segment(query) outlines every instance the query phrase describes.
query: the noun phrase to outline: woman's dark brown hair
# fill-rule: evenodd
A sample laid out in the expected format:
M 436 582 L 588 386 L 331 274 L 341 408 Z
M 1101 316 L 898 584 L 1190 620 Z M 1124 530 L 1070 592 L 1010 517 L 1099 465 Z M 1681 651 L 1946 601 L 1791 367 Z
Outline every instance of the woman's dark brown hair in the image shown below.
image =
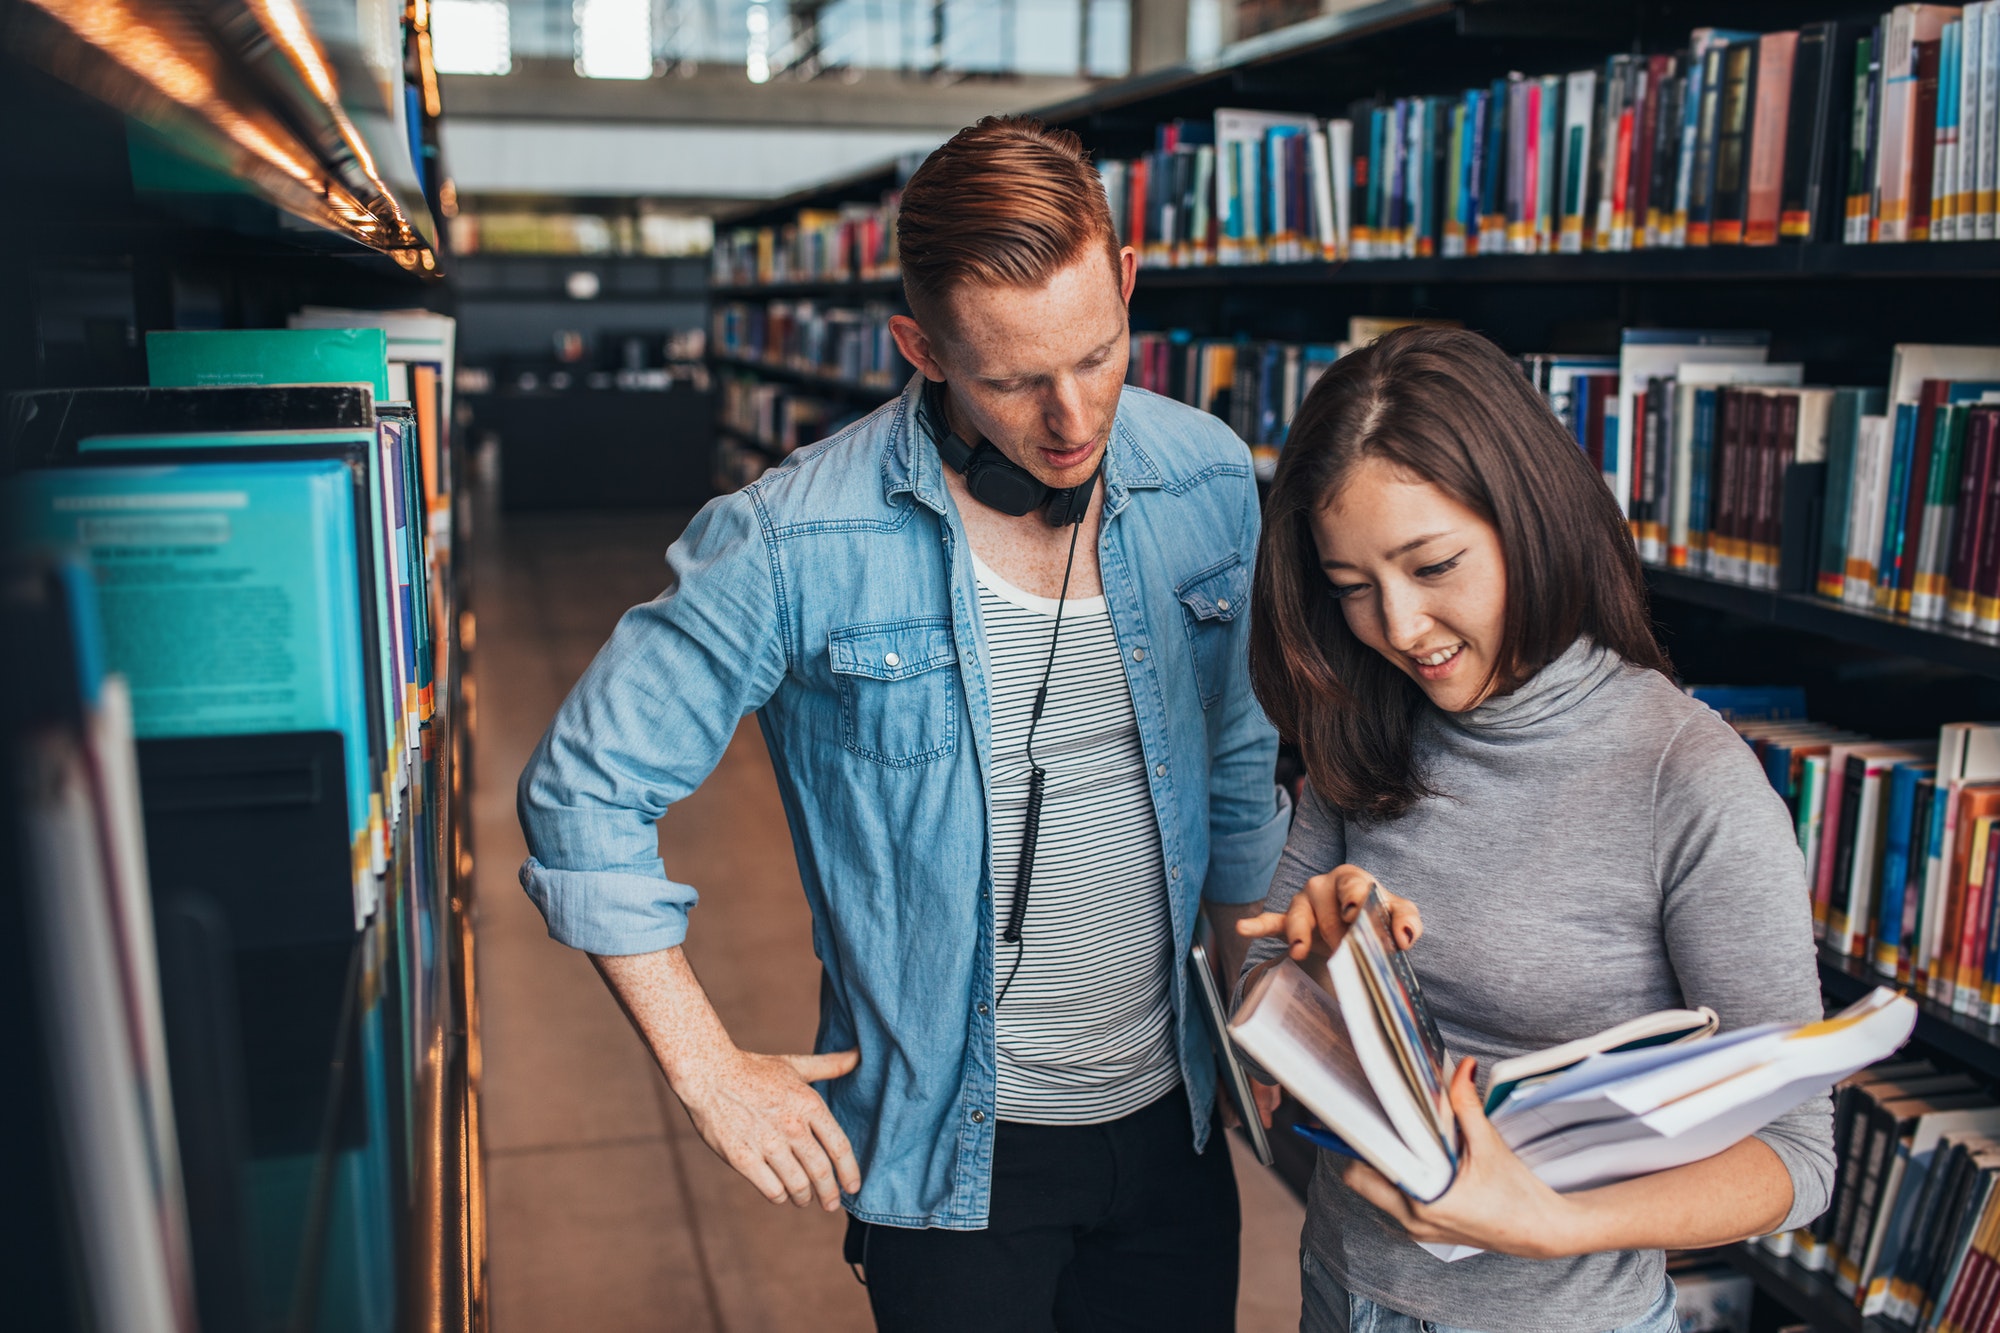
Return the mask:
M 1437 487 L 1495 525 L 1506 565 L 1506 607 L 1496 660 L 1513 671 L 1494 688 L 1510 690 L 1586 634 L 1637 666 L 1669 671 L 1652 631 L 1641 570 L 1627 526 L 1605 482 L 1518 368 L 1492 342 L 1470 331 L 1412 327 L 1395 331 L 1333 364 L 1312 389 L 1293 420 L 1265 509 L 1253 600 L 1250 665 L 1255 693 L 1281 735 L 1301 750 L 1310 780 L 1323 800 L 1354 817 L 1394 819 L 1431 792 L 1413 756 L 1415 729 L 1428 701 L 1416 682 L 1352 634 L 1325 576 L 1311 526 L 1314 515 L 1334 497 L 1358 463 L 1373 458 Z

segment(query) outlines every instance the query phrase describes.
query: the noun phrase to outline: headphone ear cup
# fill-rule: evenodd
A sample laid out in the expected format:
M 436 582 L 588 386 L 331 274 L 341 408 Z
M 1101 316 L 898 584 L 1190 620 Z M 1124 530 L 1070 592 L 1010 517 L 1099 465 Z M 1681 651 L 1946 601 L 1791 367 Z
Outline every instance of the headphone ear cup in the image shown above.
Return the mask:
M 973 456 L 963 475 L 973 496 L 984 505 L 1011 516 L 1024 516 L 1042 505 L 1050 491 L 1043 483 L 990 446 L 981 446 L 973 451 Z

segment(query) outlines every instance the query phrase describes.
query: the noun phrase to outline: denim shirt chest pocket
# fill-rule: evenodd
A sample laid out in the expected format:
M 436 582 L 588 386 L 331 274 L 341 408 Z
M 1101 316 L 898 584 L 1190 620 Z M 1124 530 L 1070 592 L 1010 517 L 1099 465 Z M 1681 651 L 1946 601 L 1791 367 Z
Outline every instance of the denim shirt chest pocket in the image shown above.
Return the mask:
M 843 743 L 850 752 L 880 764 L 899 767 L 923 764 L 949 755 L 955 750 L 958 679 L 952 668 L 958 660 L 948 620 L 940 616 L 840 627 L 829 634 L 829 663 L 839 694 Z
M 1246 610 L 1252 572 L 1233 552 L 1225 561 L 1201 571 L 1181 583 L 1175 591 L 1184 609 L 1184 625 L 1189 639 L 1202 706 L 1207 709 L 1218 700 L 1231 671 L 1232 634 L 1237 617 Z

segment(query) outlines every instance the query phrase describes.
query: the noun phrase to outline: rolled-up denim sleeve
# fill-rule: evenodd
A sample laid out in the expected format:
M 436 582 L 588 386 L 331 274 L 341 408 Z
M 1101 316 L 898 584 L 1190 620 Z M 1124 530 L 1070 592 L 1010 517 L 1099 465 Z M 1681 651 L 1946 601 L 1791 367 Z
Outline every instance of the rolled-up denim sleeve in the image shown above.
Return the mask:
M 542 912 L 553 939 L 598 955 L 628 955 L 673 947 L 684 939 L 696 889 L 669 879 L 658 853 L 656 823 L 670 806 L 696 789 L 714 769 L 742 717 L 767 701 L 783 679 L 788 663 L 777 576 L 754 493 L 742 492 L 709 503 L 667 552 L 668 586 L 657 599 L 629 610 L 562 705 L 518 781 L 517 807 L 530 855 L 520 870 L 521 883 Z
M 1241 904 L 1259 901 L 1266 892 L 1286 840 L 1291 814 L 1289 798 L 1273 781 L 1279 739 L 1257 701 L 1250 683 L 1247 655 L 1250 616 L 1238 615 L 1230 624 L 1229 680 L 1210 712 L 1210 856 L 1202 896 L 1212 903 Z M 1246 566 L 1254 566 L 1261 519 L 1254 482 L 1245 477 L 1238 550 Z

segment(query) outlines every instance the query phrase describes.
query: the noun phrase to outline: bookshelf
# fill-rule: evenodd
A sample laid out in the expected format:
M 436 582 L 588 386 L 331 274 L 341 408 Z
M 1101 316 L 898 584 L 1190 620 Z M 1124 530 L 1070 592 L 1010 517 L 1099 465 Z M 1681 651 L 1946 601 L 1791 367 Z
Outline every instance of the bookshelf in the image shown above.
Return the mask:
M 390 458 L 386 417 L 427 442 L 438 490 L 406 489 L 417 523 L 381 527 L 364 567 L 387 571 L 390 542 L 405 541 L 426 587 L 427 718 L 378 756 L 399 768 L 398 817 L 383 817 L 378 881 L 386 908 L 356 926 L 357 866 L 349 839 L 340 732 L 320 730 L 137 736 L 141 828 L 126 827 L 147 861 L 173 1124 L 187 1223 L 179 1307 L 134 1322 L 106 1317 L 107 1286 L 81 1241 L 56 1140 L 10 1142 L 10 1155 L 50 1156 L 45 1181 L 7 1197 L 22 1224 L 0 1270 L 36 1329 L 472 1329 L 485 1327 L 483 1172 L 478 1106 L 479 1028 L 471 959 L 471 765 L 476 709 L 471 497 L 448 482 L 470 472 L 450 429 L 451 357 L 402 351 L 402 416 L 373 397 L 356 458 Z M 0 393 L 147 385 L 146 334 L 163 330 L 279 328 L 309 305 L 365 322 L 382 310 L 450 310 L 442 220 L 451 208 L 423 7 L 378 7 L 344 29 L 233 2 L 208 7 L 197 22 L 165 0 L 121 0 L 118 25 L 67 29 L 60 6 L 9 6 L 0 40 L 0 175 L 21 200 L 0 247 Z M 48 997 L 10 992 L 16 1004 L 5 1050 L 20 1098 L 52 1117 Z M 42 962 L 18 925 L 12 874 L 0 896 L 0 973 L 31 980 Z M 27 456 L 10 417 L 4 473 L 74 464 L 73 452 Z M 331 809 L 335 856 L 288 833 Z M 189 68 L 214 81 L 203 98 L 157 97 Z M 412 716 L 369 670 L 369 710 Z M 380 47 L 358 48 L 363 37 L 395 44 L 388 87 L 374 81 Z M 3 657 L 42 656 L 41 638 L 8 643 Z M 3 725 L 9 762 L 19 735 L 11 713 Z M 149 1220 L 165 1235 L 179 1200 Z M 10 809 L 0 847 L 19 847 Z M 405 604 L 397 633 L 418 622 Z

